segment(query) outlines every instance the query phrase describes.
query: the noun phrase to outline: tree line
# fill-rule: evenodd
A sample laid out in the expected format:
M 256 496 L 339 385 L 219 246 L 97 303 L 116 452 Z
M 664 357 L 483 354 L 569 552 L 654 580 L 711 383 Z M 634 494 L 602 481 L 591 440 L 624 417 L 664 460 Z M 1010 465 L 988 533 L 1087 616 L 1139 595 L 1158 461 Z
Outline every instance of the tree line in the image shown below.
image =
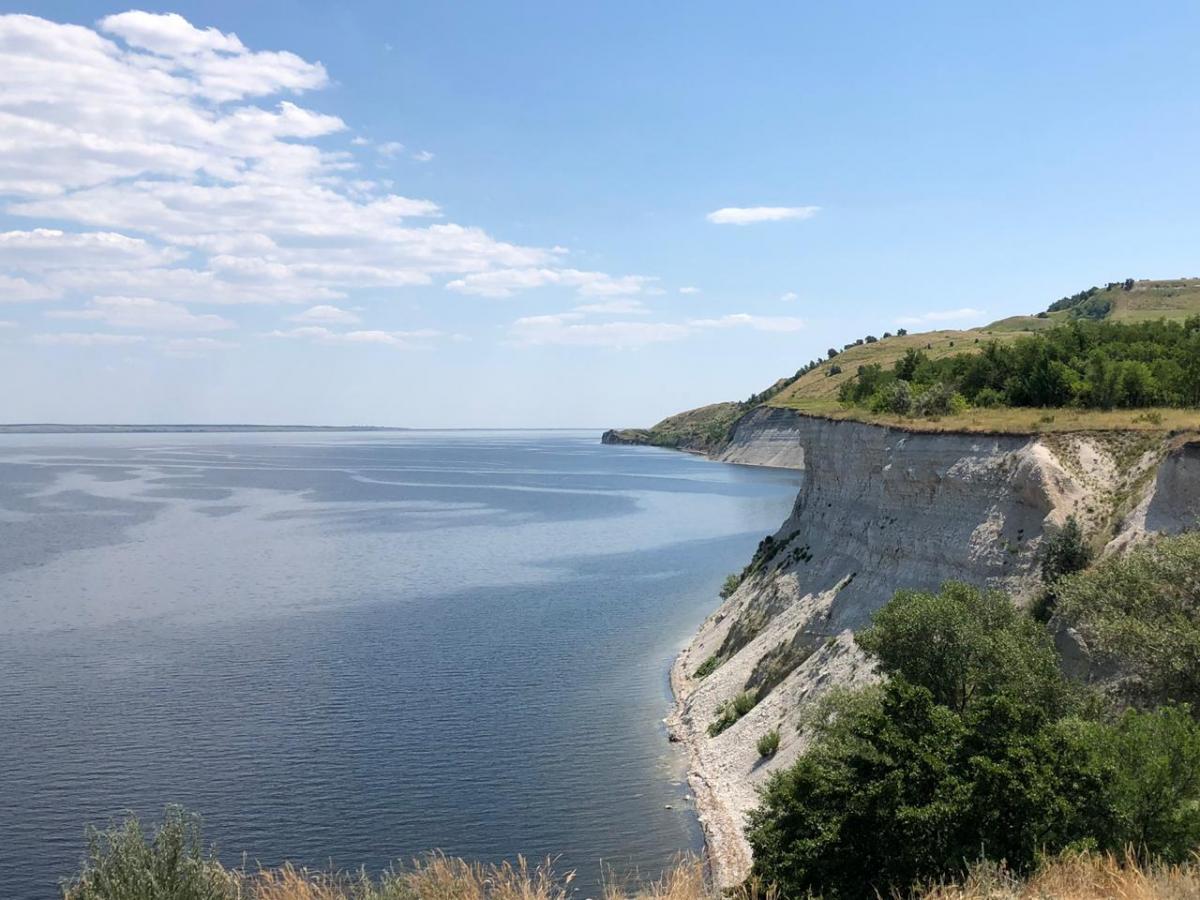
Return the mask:
M 939 415 L 970 407 L 1076 407 L 1094 409 L 1162 407 L 1195 407 L 1200 405 L 1200 316 L 1181 321 L 1159 320 L 1128 324 L 1082 319 L 1008 342 L 990 340 L 976 353 L 959 353 L 934 360 L 922 349 L 911 348 L 888 370 L 877 364 L 860 366 L 857 375 L 843 384 L 838 397 L 845 403 L 902 415 Z

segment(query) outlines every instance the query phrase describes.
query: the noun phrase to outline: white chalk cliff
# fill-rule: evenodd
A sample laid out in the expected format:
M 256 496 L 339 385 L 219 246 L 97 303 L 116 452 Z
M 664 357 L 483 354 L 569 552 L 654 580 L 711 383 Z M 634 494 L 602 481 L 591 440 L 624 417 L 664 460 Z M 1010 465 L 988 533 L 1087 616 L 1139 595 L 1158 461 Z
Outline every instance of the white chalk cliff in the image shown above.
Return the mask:
M 1150 532 L 1175 532 L 1194 524 L 1200 513 L 1200 444 L 1187 438 L 1135 433 L 1012 435 L 926 433 L 806 416 L 784 409 L 760 407 L 744 417 L 718 458 L 727 462 L 803 469 L 805 478 L 791 514 L 740 586 L 707 620 L 678 658 L 671 675 L 677 703 L 668 728 L 690 751 L 690 779 L 708 838 L 715 876 L 722 886 L 737 883 L 748 872 L 751 851 L 742 832 L 745 814 L 757 804 L 757 789 L 772 772 L 790 766 L 806 744 L 798 725 L 811 703 L 832 686 L 864 684 L 876 676 L 852 637 L 899 588 L 931 589 L 950 579 L 1004 589 L 1022 602 L 1037 586 L 1037 549 L 1045 531 L 1075 514 L 1088 533 L 1114 551 Z M 749 689 L 762 698 L 751 711 L 715 737 L 707 733 L 722 703 Z M 1087 670 L 1087 649 L 1072 635 L 1058 636 L 1066 655 L 1081 672 Z M 778 752 L 764 760 L 756 749 L 758 738 L 775 727 L 782 737 Z M 694 673 L 713 656 L 720 663 L 702 679 Z

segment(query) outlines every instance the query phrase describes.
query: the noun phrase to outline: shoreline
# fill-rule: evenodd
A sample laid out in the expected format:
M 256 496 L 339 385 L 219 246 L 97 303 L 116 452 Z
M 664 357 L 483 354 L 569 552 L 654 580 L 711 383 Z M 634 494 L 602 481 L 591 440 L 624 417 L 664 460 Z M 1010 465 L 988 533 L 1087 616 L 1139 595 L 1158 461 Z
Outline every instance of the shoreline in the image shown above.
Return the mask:
M 679 744 L 687 753 L 686 778 L 694 800 L 695 811 L 704 839 L 704 859 L 715 885 L 721 889 L 734 887 L 748 876 L 751 865 L 750 850 L 735 812 L 722 801 L 713 786 L 700 754 L 700 739 L 686 724 L 683 715 L 689 677 L 684 666 L 688 646 L 684 645 L 676 655 L 670 667 L 669 680 L 673 703 L 671 711 L 664 721 L 669 741 Z

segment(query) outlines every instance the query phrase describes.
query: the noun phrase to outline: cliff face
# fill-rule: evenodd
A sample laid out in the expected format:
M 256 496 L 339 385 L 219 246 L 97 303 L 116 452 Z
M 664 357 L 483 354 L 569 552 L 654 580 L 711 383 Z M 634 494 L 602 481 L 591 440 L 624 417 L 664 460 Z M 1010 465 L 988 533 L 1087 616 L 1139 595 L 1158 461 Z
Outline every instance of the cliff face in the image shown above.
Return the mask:
M 751 857 L 742 832 L 744 814 L 757 803 L 756 789 L 773 771 L 789 766 L 806 746 L 798 726 L 808 707 L 832 686 L 863 684 L 875 678 L 871 667 L 852 637 L 899 588 L 934 588 L 949 579 L 1002 588 L 1022 601 L 1037 587 L 1037 550 L 1046 529 L 1075 514 L 1087 532 L 1118 548 L 1151 530 L 1171 532 L 1190 526 L 1200 514 L 1200 443 L 1134 435 L 1072 435 L 1034 436 L 916 433 L 860 423 L 806 417 L 788 410 L 761 407 L 743 417 L 718 458 L 728 462 L 801 468 L 806 477 L 790 517 L 757 555 L 740 587 L 706 622 L 678 659 L 671 675 L 678 706 L 668 725 L 691 751 L 692 779 L 719 882 L 730 885 L 744 877 Z M 721 704 L 744 691 L 757 692 L 761 700 L 749 713 L 715 737 L 706 733 Z M 757 738 L 775 727 L 782 737 L 779 751 L 767 761 L 758 757 Z M 1087 670 L 1087 647 L 1070 646 L 1075 664 Z M 705 663 L 711 674 L 695 677 Z

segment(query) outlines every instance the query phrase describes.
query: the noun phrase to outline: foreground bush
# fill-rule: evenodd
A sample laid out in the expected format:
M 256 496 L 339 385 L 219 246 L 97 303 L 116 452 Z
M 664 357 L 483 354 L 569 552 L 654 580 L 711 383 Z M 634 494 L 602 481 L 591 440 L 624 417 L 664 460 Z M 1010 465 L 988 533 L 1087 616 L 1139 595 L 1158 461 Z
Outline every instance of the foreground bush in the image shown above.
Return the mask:
M 136 817 L 104 831 L 89 829 L 87 833 L 87 852 L 80 874 L 64 886 L 64 896 L 70 900 L 225 900 L 238 897 L 237 878 L 217 863 L 213 849 L 204 848 L 198 819 L 177 807 L 167 807 L 162 824 L 149 838 Z
M 1126 713 L 1114 721 L 1090 703 L 1061 676 L 1047 633 L 1002 597 L 951 583 L 939 594 L 903 591 L 877 614 L 874 627 L 859 638 L 863 646 L 877 655 L 886 683 L 863 691 L 833 695 L 813 724 L 813 749 L 768 783 L 761 807 L 750 814 L 748 835 L 755 854 L 754 873 L 789 897 L 857 898 L 908 891 L 915 885 L 962 877 L 970 860 L 1004 861 L 1016 875 L 1032 873 L 1041 857 L 1083 847 L 1122 853 L 1129 846 L 1140 859 L 1182 863 L 1200 842 L 1200 728 L 1182 708 Z

